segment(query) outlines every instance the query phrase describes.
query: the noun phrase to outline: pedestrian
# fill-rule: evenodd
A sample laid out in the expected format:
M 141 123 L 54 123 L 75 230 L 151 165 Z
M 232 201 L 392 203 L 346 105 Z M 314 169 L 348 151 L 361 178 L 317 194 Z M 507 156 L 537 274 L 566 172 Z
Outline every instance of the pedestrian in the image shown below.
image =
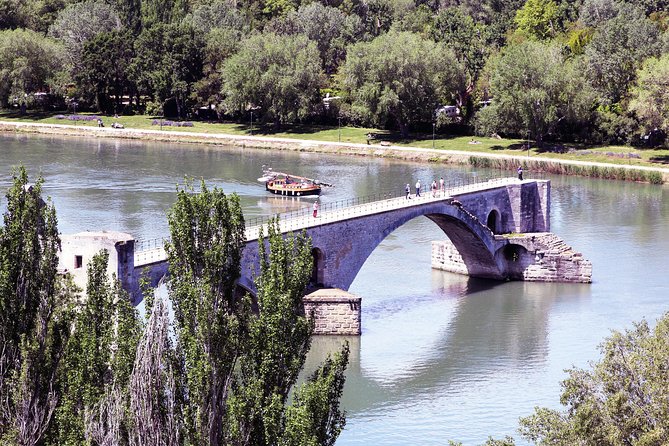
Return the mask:
M 441 195 L 443 196 L 445 193 L 445 183 L 443 177 L 441 177 L 440 180 L 440 187 Z
M 415 187 L 416 189 L 416 197 L 420 197 L 420 194 L 421 184 L 419 179 L 416 183 Z
M 518 179 L 522 181 L 523 179 L 523 171 L 522 166 L 519 166 L 517 170 L 518 175 Z
M 317 199 L 314 203 L 313 208 L 313 217 L 316 218 L 317 218 L 317 214 L 319 209 L 319 203 Z
M 434 197 L 436 197 L 437 189 L 437 184 L 436 180 L 433 179 L 433 181 L 431 185 L 432 195 Z
M 405 195 L 406 193 L 405 199 L 411 199 L 410 194 L 411 188 L 410 190 L 410 185 L 411 184 L 407 183 L 405 189 Z

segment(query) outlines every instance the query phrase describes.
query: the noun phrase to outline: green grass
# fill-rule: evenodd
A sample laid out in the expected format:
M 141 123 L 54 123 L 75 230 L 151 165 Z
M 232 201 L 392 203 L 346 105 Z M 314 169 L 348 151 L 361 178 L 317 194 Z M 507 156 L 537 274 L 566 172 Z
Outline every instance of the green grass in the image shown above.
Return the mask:
M 540 150 L 534 146 L 527 151 L 524 140 L 514 139 L 498 139 L 481 137 L 436 135 L 434 141 L 431 134 L 414 134 L 409 138 L 402 138 L 396 133 L 370 128 L 305 125 L 286 125 L 277 130 L 270 126 L 260 126 L 256 123 L 252 129 L 249 123 L 236 123 L 232 122 L 212 123 L 193 121 L 194 127 L 179 127 L 163 126 L 162 130 L 167 130 L 186 133 L 190 132 L 264 136 L 363 144 L 368 143 L 367 134 L 372 133 L 376 136 L 368 142 L 374 144 L 385 142 L 395 145 L 438 149 L 446 152 L 454 150 L 485 153 L 496 153 L 530 158 L 538 156 L 548 158 L 638 166 L 664 167 L 669 165 L 669 149 L 639 149 L 623 146 L 589 147 L 566 144 L 557 148 Z M 85 125 L 93 127 L 97 125 L 95 121 L 88 122 L 61 120 L 55 118 L 56 113 L 31 112 L 21 117 L 17 111 L 0 111 L 0 120 L 56 124 Z M 120 122 L 125 128 L 159 130 L 159 126 L 152 125 L 153 120 L 158 118 L 144 115 L 115 117 L 101 116 L 106 126 L 110 126 L 114 122 Z M 434 156 L 429 161 L 440 162 L 440 156 Z

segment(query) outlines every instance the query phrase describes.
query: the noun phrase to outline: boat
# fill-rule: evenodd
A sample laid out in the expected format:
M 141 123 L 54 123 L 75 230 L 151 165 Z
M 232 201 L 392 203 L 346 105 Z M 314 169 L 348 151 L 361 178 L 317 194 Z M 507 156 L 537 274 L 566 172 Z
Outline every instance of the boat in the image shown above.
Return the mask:
M 257 179 L 260 182 L 265 182 L 266 190 L 277 195 L 296 196 L 319 195 L 323 187 L 332 187 L 332 184 L 309 178 L 272 170 L 272 168 L 263 168 L 263 176 Z

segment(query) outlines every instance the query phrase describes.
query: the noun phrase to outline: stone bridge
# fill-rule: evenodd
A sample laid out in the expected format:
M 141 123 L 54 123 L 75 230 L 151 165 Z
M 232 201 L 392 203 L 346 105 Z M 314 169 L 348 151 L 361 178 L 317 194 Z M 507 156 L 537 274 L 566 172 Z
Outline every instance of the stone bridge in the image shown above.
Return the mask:
M 508 234 L 544 234 L 550 231 L 550 182 L 546 180 L 520 180 L 513 178 L 500 178 L 450 188 L 443 192 L 424 192 L 421 197 L 385 197 L 363 200 L 357 199 L 323 205 L 317 218 L 312 217 L 310 209 L 280 215 L 280 228 L 283 233 L 305 230 L 313 245 L 314 267 L 311 284 L 313 288 L 336 288 L 347 290 L 371 253 L 393 231 L 414 218 L 425 216 L 442 229 L 457 254 L 457 267 L 434 266 L 482 278 L 531 280 L 519 271 L 519 264 L 527 266 L 539 260 L 538 249 L 528 250 L 526 240 L 518 241 Z M 110 255 L 110 271 L 117 275 L 126 289 L 137 296 L 139 275 L 148 273 L 154 286 L 167 274 L 167 259 L 160 240 L 154 241 L 153 245 L 142 242 L 135 249 L 135 242 L 130 235 L 117 233 L 82 233 L 64 237 L 61 267 L 81 275 L 89 257 L 104 246 L 118 256 Z M 243 253 L 241 287 L 255 293 L 253 277 L 258 267 L 258 232 L 265 220 L 247 222 L 247 243 Z

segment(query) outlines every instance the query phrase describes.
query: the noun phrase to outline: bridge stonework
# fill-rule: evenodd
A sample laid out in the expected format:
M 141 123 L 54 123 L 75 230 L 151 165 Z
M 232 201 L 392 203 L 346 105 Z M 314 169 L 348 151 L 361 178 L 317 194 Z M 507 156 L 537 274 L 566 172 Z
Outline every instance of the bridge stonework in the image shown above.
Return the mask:
M 550 182 L 546 180 L 507 180 L 464 186 L 451 190 L 444 196 L 426 196 L 407 200 L 401 197 L 350 207 L 339 213 L 324 211 L 318 218 L 304 217 L 299 221 L 281 221 L 282 227 L 298 231 L 304 229 L 312 241 L 315 264 L 310 289 L 338 289 L 341 296 L 334 298 L 328 294 L 312 298 L 312 304 L 324 308 L 315 312 L 324 324 L 319 325 L 324 331 L 341 329 L 360 333 L 354 322 L 340 324 L 333 319 L 349 316 L 347 308 L 355 313 L 359 324 L 360 302 L 353 304 L 352 297 L 345 293 L 372 252 L 392 232 L 412 219 L 424 216 L 434 222 L 448 237 L 433 246 L 433 267 L 480 277 L 503 280 L 590 281 L 592 267 L 589 262 L 546 235 L 550 229 Z M 125 235 L 117 243 L 124 243 L 123 257 L 119 254 L 116 270 L 125 278 L 124 287 L 139 299 L 139 278 L 144 273 L 148 273 L 154 286 L 167 274 L 167 262 L 162 248 L 156 247 L 149 251 L 132 252 L 134 246 Z M 247 228 L 247 241 L 242 257 L 242 272 L 239 285 L 255 295 L 254 278 L 257 274 L 259 263 L 257 229 Z M 68 258 L 75 258 L 71 252 Z

